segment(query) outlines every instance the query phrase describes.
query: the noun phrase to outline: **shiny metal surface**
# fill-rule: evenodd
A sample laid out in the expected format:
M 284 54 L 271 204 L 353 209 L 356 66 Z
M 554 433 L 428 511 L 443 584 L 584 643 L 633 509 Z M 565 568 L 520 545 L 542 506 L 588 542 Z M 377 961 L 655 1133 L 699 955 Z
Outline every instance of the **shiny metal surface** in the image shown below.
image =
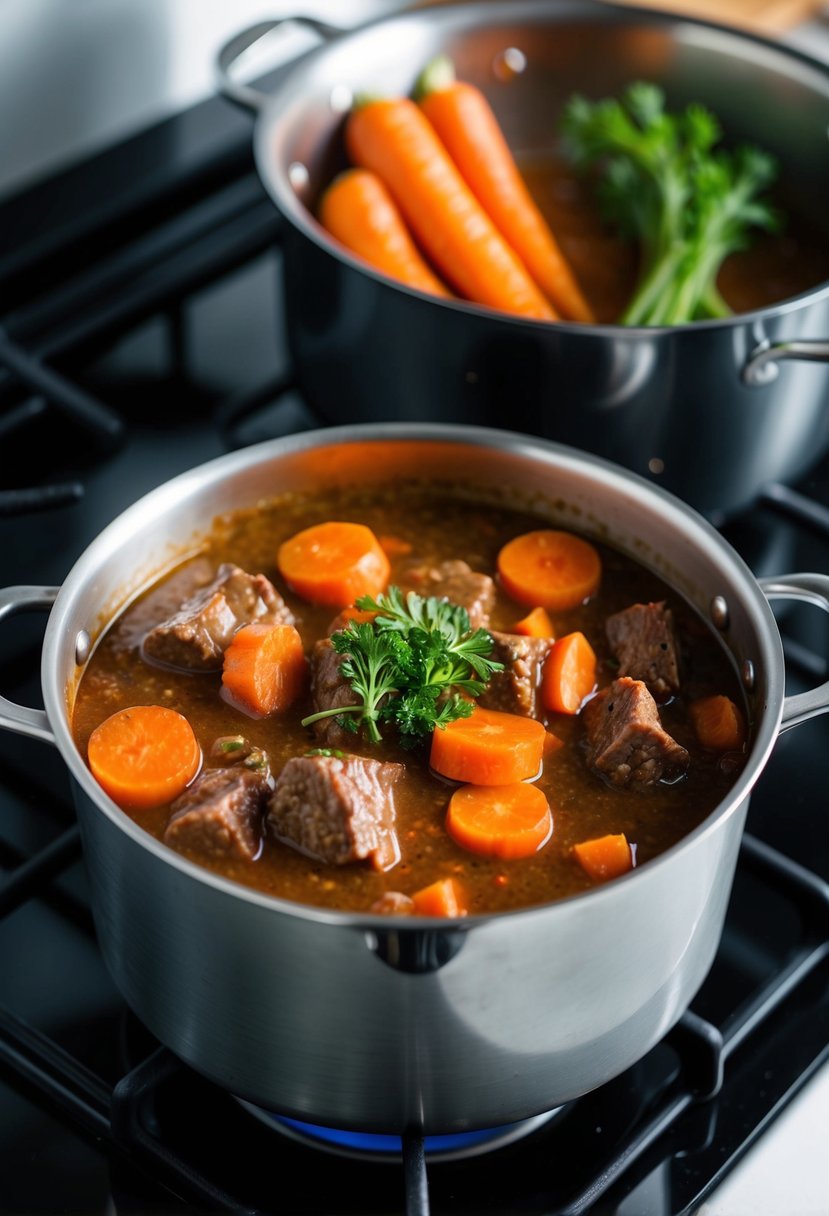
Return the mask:
M 706 975 L 719 942 L 751 789 L 771 754 L 785 709 L 783 651 L 770 605 L 749 570 L 718 532 L 687 506 L 617 467 L 561 446 L 506 431 L 422 424 L 388 424 L 313 431 L 238 451 L 178 477 L 142 499 L 105 529 L 74 567 L 53 603 L 42 650 L 42 685 L 48 723 L 72 777 L 100 947 L 123 997 L 156 1036 L 193 1067 L 250 1102 L 310 1121 L 370 1131 L 401 1131 L 412 1123 L 440 1133 L 525 1119 L 600 1085 L 641 1057 L 681 1015 Z M 724 640 L 738 669 L 750 662 L 756 673 L 752 754 L 731 795 L 696 831 L 668 853 L 604 888 L 547 907 L 450 921 L 342 914 L 271 899 L 206 872 L 146 834 L 102 793 L 72 741 L 68 718 L 77 677 L 75 639 L 83 629 L 95 640 L 113 614 L 163 568 L 195 548 L 214 515 L 292 488 L 404 477 L 427 467 L 437 477 L 507 503 L 528 504 L 562 526 L 575 525 L 626 550 L 668 579 L 703 615 L 717 595 L 730 605 Z
M 541 153 L 556 142 L 555 117 L 574 90 L 596 97 L 618 91 L 633 78 L 660 82 L 672 106 L 702 99 L 717 113 L 732 139 L 759 142 L 777 156 L 790 193 L 828 237 L 829 67 L 792 49 L 741 31 L 671 14 L 586 0 L 478 0 L 474 3 L 426 8 L 378 20 L 309 51 L 285 74 L 266 105 L 257 95 L 256 158 L 262 180 L 283 216 L 289 339 L 303 393 L 326 421 L 432 420 L 511 427 L 578 447 L 622 464 L 712 516 L 741 510 L 769 481 L 794 479 L 813 465 L 829 444 L 829 367 L 824 363 L 829 323 L 829 282 L 765 310 L 662 330 L 521 321 L 461 302 L 437 302 L 375 273 L 330 241 L 311 213 L 318 191 L 344 163 L 340 142 L 342 99 L 363 91 L 409 92 L 422 64 L 440 50 L 454 56 L 460 73 L 485 90 L 518 153 Z M 509 48 L 522 52 L 527 67 L 507 76 L 497 68 Z

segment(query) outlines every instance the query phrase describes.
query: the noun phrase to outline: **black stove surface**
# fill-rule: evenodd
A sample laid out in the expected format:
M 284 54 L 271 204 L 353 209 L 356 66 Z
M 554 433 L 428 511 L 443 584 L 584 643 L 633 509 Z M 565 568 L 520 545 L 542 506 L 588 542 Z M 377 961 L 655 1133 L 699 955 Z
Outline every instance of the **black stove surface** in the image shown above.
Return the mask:
M 636 1066 L 596 1092 L 570 1103 L 514 1143 L 449 1161 L 410 1142 L 386 1160 L 361 1160 L 302 1144 L 183 1066 L 139 1025 L 116 991 L 99 956 L 66 770 L 48 744 L 0 732 L 0 1210 L 9 1213 L 183 1212 L 388 1213 L 668 1216 L 694 1211 L 829 1055 L 829 852 L 822 757 L 829 751 L 829 715 L 782 735 L 753 796 L 725 932 L 712 972 L 680 1025 Z M 320 425 L 294 387 L 284 339 L 277 218 L 251 167 L 251 121 L 217 98 L 0 207 L 0 453 L 0 583 L 58 585 L 101 528 L 144 493 L 177 474 L 237 446 Z M 722 529 L 758 576 L 826 568 L 829 557 L 829 459 L 795 487 L 771 486 L 751 510 Z M 4 619 L 0 631 L 0 691 L 23 705 L 41 706 L 38 662 L 44 620 L 27 615 Z M 791 605 L 780 609 L 792 693 L 827 679 L 827 615 Z

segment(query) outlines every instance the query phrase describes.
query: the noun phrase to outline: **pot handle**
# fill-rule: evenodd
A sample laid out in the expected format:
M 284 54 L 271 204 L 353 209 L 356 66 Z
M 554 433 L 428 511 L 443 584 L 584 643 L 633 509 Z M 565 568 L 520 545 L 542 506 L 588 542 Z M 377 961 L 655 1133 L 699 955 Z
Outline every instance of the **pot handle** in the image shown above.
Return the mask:
M 760 587 L 768 599 L 785 598 L 810 603 L 829 612 L 829 576 L 817 573 L 798 573 L 786 575 L 783 579 L 763 578 L 758 580 Z M 813 689 L 784 699 L 780 729 L 781 733 L 829 710 L 829 680 Z
M 309 16 L 294 15 L 259 22 L 239 32 L 222 45 L 216 57 L 216 72 L 218 86 L 223 95 L 243 108 L 258 113 L 268 101 L 268 95 L 250 85 L 238 81 L 233 74 L 233 69 L 244 55 L 264 38 L 272 36 L 286 25 L 307 27 L 323 41 L 329 41 L 343 34 L 344 30 Z
M 749 387 L 762 387 L 774 381 L 779 374 L 779 362 L 789 359 L 797 359 L 809 361 L 829 362 L 829 341 L 815 340 L 800 340 L 772 344 L 765 342 L 756 347 L 749 357 L 742 370 L 741 375 L 743 382 Z
M 48 742 L 54 745 L 56 741 L 48 721 L 46 711 L 20 706 L 0 694 L 0 728 Z M 0 589 L 0 620 L 18 611 L 50 610 L 60 589 L 56 587 L 28 586 L 22 585 Z

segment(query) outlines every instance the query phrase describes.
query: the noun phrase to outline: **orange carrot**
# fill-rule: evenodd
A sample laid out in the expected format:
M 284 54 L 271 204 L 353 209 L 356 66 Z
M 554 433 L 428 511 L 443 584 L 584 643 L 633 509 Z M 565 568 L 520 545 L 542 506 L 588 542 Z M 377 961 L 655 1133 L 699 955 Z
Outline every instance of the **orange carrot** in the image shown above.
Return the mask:
M 554 320 L 556 315 L 514 251 L 510 248 L 472 194 L 425 115 L 411 98 L 396 97 L 364 101 L 351 111 L 345 129 L 346 150 L 353 164 L 373 171 L 384 181 L 416 240 L 440 275 L 469 300 L 492 308 L 540 320 Z
M 476 853 L 507 859 L 527 857 L 537 852 L 549 840 L 553 827 L 552 814 L 544 793 L 535 785 L 519 782 L 500 786 L 466 785 L 455 791 L 450 801 L 446 819 L 446 827 L 449 834 L 459 845 Z
M 690 703 L 688 708 L 689 716 L 699 743 L 705 748 L 716 751 L 738 751 L 744 746 L 746 738 L 746 726 L 743 714 L 729 697 L 722 695 L 715 695 L 698 699 Z
M 541 767 L 546 732 L 542 723 L 530 718 L 476 706 L 470 717 L 456 719 L 443 728 L 435 728 L 432 737 L 430 763 L 435 771 L 454 780 L 477 785 L 505 785 L 536 777 Z
M 382 181 L 373 173 L 364 169 L 352 168 L 340 174 L 326 189 L 320 202 L 319 217 L 323 227 L 343 245 L 382 273 L 418 290 L 441 297 L 450 297 L 450 292 L 430 268 L 416 247 L 400 212 Z
M 415 96 L 473 194 L 560 316 L 577 321 L 594 322 L 595 316 L 549 225 L 529 192 L 496 116 L 483 92 L 470 83 L 456 80 L 453 63 L 445 56 L 440 56 L 426 67 L 416 86 Z
M 541 685 L 541 700 L 546 709 L 560 713 L 577 714 L 584 700 L 595 690 L 597 661 L 594 650 L 582 632 L 576 631 L 556 640 L 544 663 Z
M 414 893 L 412 897 L 414 905 L 414 914 L 418 915 L 440 917 L 456 917 L 466 915 L 466 909 L 461 891 L 455 880 L 451 878 L 443 878 Z
M 364 595 L 375 596 L 384 590 L 390 574 L 390 563 L 373 532 L 364 525 L 350 522 L 330 521 L 304 529 L 280 545 L 277 556 L 278 568 L 290 589 L 310 602 L 345 607 Z
M 90 768 L 97 781 L 111 798 L 124 809 L 146 810 L 173 801 L 195 777 L 201 765 L 201 751 L 193 730 L 186 718 L 174 710 L 156 705 L 141 705 L 117 711 L 98 726 L 89 737 L 87 756 Z
M 499 552 L 497 562 L 501 583 L 507 594 L 520 603 L 540 605 L 554 611 L 563 611 L 576 607 L 597 590 L 601 575 L 601 559 L 595 547 L 587 541 L 569 532 L 543 529 L 522 534 L 507 543 Z
M 381 546 L 389 558 L 400 556 L 404 556 L 411 553 L 413 548 L 411 543 L 399 537 L 391 535 L 382 535 L 377 538 Z
M 530 613 L 511 626 L 511 632 L 531 637 L 546 638 L 553 638 L 556 634 L 551 620 L 545 608 L 537 606 Z
M 581 842 L 573 846 L 573 853 L 590 878 L 597 882 L 617 877 L 633 868 L 633 855 L 625 834 L 608 834 L 608 835 Z
M 300 635 L 293 625 L 254 622 L 238 629 L 223 656 L 222 685 L 232 701 L 255 717 L 264 717 L 288 708 L 301 693 L 305 684 L 308 668 Z

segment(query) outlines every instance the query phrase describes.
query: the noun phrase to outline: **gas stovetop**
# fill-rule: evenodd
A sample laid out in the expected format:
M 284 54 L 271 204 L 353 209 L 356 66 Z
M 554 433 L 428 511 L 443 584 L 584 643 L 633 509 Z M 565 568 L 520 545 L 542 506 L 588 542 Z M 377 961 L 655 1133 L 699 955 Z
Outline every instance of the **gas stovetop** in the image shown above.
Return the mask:
M 683 1021 L 637 1065 L 611 1083 L 490 1144 L 370 1142 L 367 1147 L 309 1141 L 305 1129 L 280 1125 L 194 1074 L 151 1037 L 120 1000 L 98 951 L 66 770 L 49 745 L 5 733 L 0 736 L 0 1166 L 3 1210 L 11 1213 L 260 1211 L 285 1213 L 558 1214 L 676 1215 L 696 1210 L 829 1056 L 829 852 L 822 757 L 829 751 L 829 715 L 781 736 L 755 791 L 722 943 L 711 973 Z M 102 527 L 145 492 L 187 468 L 248 443 L 321 425 L 294 384 L 283 333 L 278 220 L 251 166 L 251 121 L 217 99 L 205 103 L 1 207 L 0 432 L 4 466 L 0 510 L 0 583 L 58 584 Z M 829 555 L 829 459 L 795 487 L 769 486 L 750 512 L 720 526 L 758 576 L 826 568 Z M 16 616 L 0 629 L 0 689 L 22 705 L 41 705 L 38 672 L 43 620 Z M 827 618 L 814 609 L 789 605 L 780 609 L 791 693 L 827 678 Z

